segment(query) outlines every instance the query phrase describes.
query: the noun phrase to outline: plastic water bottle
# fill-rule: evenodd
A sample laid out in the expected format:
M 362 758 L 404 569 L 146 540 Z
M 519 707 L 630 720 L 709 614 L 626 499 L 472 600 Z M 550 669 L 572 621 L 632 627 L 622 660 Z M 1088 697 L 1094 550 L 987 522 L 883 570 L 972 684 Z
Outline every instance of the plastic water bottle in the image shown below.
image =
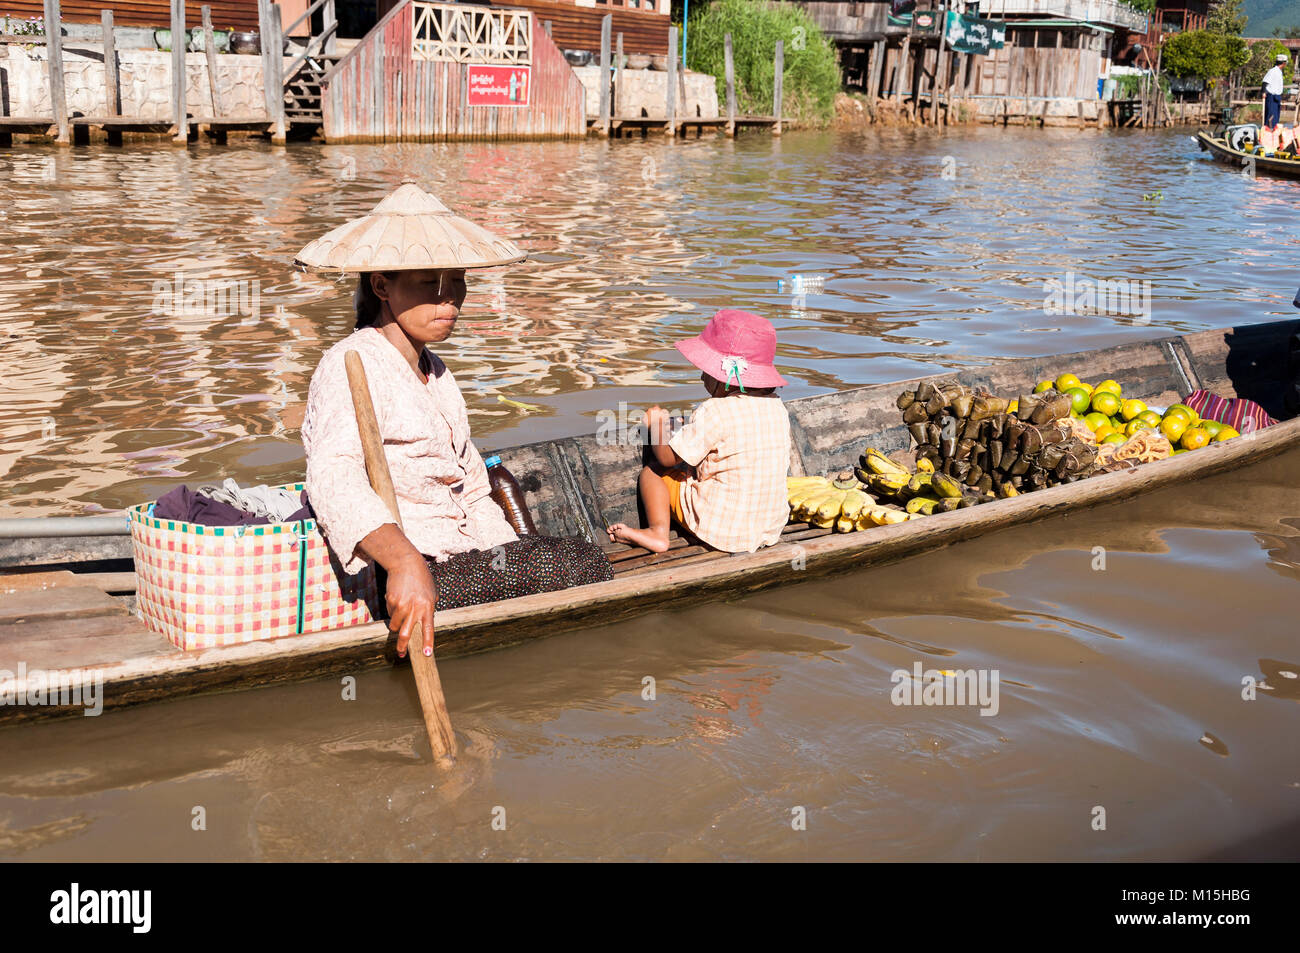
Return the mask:
M 825 275 L 808 275 L 796 273 L 787 278 L 777 279 L 777 291 L 794 295 L 821 294 L 824 290 Z
M 490 496 L 500 508 L 517 535 L 537 535 L 537 531 L 525 501 L 525 494 L 513 476 L 502 463 L 500 456 L 494 455 L 483 460 L 487 468 L 490 487 Z

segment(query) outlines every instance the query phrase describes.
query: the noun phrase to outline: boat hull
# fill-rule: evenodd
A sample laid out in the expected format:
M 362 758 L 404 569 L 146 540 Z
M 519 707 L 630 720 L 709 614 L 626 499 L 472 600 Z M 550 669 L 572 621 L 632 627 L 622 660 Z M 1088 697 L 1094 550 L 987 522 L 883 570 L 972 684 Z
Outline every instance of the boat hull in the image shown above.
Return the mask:
M 795 526 L 781 544 L 748 554 L 721 554 L 683 544 L 661 555 L 610 553 L 618 575 L 611 582 L 437 613 L 437 642 L 440 659 L 479 652 L 586 627 L 612 624 L 653 610 L 732 598 L 783 584 L 886 564 L 999 530 L 1097 506 L 1125 501 L 1147 492 L 1247 466 L 1300 444 L 1300 420 L 1285 420 L 1269 428 L 1173 458 L 924 519 L 843 535 Z M 119 707 L 207 692 L 248 688 L 392 664 L 394 640 L 382 623 L 190 652 L 180 652 L 124 614 L 67 620 L 59 639 L 23 623 L 6 626 L 0 615 L 0 668 L 12 671 L 20 658 L 30 667 L 103 676 L 105 707 Z M 1199 388 L 1258 401 L 1273 417 L 1285 417 L 1288 345 L 1300 322 L 1277 323 L 1131 343 L 1080 354 L 1013 361 L 936 376 L 1004 394 L 1025 393 L 1037 381 L 1075 370 L 1123 381 L 1127 393 L 1162 407 Z M 586 533 L 593 540 L 606 522 L 636 520 L 635 478 L 643 447 L 589 436 L 498 451 L 514 473 L 523 474 L 529 503 L 543 532 Z M 925 377 L 790 401 L 795 472 L 827 472 L 848 465 L 868 443 L 887 452 L 907 451 L 911 440 L 894 403 L 897 394 Z M 0 724 L 75 713 L 73 706 L 0 706 Z
M 1223 140 L 1215 138 L 1207 132 L 1201 130 L 1196 138 L 1201 147 L 1208 152 L 1218 161 L 1244 171 L 1248 174 L 1266 174 L 1289 178 L 1300 179 L 1300 160 L 1279 159 L 1249 154 L 1232 148 Z

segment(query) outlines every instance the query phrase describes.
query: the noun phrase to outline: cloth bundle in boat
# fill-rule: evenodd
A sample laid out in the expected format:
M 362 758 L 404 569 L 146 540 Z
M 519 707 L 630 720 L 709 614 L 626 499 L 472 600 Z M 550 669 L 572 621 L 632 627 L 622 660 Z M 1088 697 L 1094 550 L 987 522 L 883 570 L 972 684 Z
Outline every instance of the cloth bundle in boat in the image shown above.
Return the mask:
M 1204 419 L 1220 422 L 1232 427 L 1242 434 L 1248 434 L 1272 425 L 1277 422 L 1258 404 L 1245 398 L 1223 398 L 1205 390 L 1195 390 L 1182 401 Z
M 371 566 L 354 575 L 346 575 L 313 520 L 246 526 L 213 527 L 150 516 L 151 504 L 141 504 L 128 509 L 136 568 L 138 613 L 147 626 L 184 650 L 211 648 L 371 622 L 381 617 L 374 570 Z M 300 492 L 302 483 L 284 487 Z

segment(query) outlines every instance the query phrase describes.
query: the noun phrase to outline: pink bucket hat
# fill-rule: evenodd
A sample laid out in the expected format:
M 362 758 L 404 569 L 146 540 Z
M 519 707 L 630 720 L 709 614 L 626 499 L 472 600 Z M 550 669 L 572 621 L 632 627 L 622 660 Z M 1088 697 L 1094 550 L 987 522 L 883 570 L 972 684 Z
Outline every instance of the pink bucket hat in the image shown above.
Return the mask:
M 759 316 L 745 311 L 726 309 L 716 313 L 699 336 L 679 342 L 674 345 L 691 364 L 723 383 L 737 382 L 741 387 L 764 388 L 786 386 L 787 381 L 778 374 L 774 366 L 776 342 L 776 333 L 770 322 Z

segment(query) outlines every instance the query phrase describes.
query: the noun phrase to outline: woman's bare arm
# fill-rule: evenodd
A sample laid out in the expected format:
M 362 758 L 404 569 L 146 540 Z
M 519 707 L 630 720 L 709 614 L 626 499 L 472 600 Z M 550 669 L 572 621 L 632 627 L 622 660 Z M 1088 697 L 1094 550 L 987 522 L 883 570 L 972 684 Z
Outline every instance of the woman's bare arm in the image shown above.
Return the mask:
M 391 629 L 399 633 L 396 648 L 399 657 L 404 657 L 412 634 L 423 633 L 423 650 L 425 655 L 432 655 L 434 636 L 434 614 L 437 598 L 437 589 L 424 558 L 395 523 L 385 523 L 365 536 L 357 546 L 387 571 L 386 597 Z

